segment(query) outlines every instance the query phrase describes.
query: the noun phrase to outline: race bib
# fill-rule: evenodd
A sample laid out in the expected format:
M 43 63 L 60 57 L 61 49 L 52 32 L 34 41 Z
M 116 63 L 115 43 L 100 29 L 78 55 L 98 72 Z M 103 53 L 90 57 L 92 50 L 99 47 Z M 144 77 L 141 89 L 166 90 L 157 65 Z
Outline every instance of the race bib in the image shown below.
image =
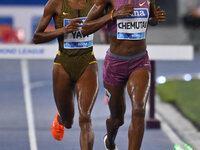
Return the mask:
M 130 16 L 125 17 L 123 18 L 117 19 L 117 39 L 135 40 L 139 40 L 147 38 L 146 37 L 146 32 L 148 24 L 149 14 L 148 9 L 144 8 L 135 8 L 133 14 Z
M 79 31 L 81 30 L 77 31 L 76 31 L 69 33 L 64 34 L 64 48 L 74 49 L 79 48 L 85 48 L 92 47 L 93 45 L 93 34 L 87 35 L 88 36 L 83 36 L 81 32 Z M 64 19 L 64 26 L 67 26 L 71 20 L 72 19 Z M 84 22 L 86 18 L 85 17 L 83 18 L 78 18 L 80 19 Z M 82 28 L 82 24 L 79 24 L 79 28 L 81 29 Z

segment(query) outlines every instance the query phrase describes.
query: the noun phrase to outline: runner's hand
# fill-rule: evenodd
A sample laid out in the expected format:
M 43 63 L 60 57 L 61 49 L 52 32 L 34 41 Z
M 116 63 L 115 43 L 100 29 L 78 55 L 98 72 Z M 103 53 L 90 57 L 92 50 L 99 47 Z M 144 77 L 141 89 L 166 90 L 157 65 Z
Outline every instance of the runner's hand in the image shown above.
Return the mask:
M 79 24 L 82 23 L 83 23 L 83 21 L 79 19 L 74 19 L 70 21 L 68 25 L 64 27 L 64 31 L 65 29 L 64 33 L 67 33 L 79 30 Z
M 134 10 L 133 6 L 131 4 L 127 4 L 123 6 L 122 6 L 118 9 L 114 11 L 113 16 L 113 18 L 123 18 L 123 17 L 132 15 Z
M 166 21 L 166 13 L 163 9 L 162 11 L 159 5 L 156 9 L 156 11 L 154 13 L 157 23 L 161 23 Z

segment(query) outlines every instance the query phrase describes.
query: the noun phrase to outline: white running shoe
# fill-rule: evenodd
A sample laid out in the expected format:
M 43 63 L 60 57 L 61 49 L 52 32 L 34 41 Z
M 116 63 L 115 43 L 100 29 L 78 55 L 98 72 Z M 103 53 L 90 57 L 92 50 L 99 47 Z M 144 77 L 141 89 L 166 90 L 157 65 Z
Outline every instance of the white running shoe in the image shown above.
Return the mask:
M 107 134 L 105 135 L 103 141 L 104 139 L 104 145 L 106 150 L 110 150 L 106 147 L 106 144 Z M 115 144 L 115 146 L 114 150 L 118 150 L 117 146 Z

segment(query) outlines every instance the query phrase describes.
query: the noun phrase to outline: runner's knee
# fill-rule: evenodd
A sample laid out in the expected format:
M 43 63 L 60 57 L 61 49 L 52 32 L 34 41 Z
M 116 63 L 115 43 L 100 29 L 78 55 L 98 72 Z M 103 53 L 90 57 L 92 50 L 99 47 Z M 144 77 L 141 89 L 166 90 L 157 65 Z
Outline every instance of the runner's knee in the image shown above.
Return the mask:
M 81 114 L 79 117 L 79 124 L 80 128 L 87 128 L 91 127 L 91 118 L 89 114 Z
M 135 103 L 133 107 L 133 108 L 132 112 L 134 116 L 140 117 L 144 117 L 145 115 L 145 104 L 143 103 Z
M 113 126 L 117 128 L 123 125 L 124 123 L 124 118 L 122 117 L 118 117 L 120 118 L 111 118 L 107 119 L 107 123 L 112 123 L 110 124 L 115 125 Z

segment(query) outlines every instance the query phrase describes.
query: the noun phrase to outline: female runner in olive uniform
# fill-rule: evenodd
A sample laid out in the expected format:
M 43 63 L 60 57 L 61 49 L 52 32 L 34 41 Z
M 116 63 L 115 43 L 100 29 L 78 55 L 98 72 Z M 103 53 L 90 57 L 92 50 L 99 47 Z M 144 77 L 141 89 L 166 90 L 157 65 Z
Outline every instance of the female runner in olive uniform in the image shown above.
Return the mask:
M 64 133 L 64 128 L 71 128 L 73 123 L 74 113 L 74 95 L 76 92 L 78 104 L 79 110 L 79 124 L 81 129 L 80 138 L 80 144 L 81 150 L 92 150 L 94 139 L 94 135 L 91 122 L 91 112 L 97 95 L 98 89 L 97 63 L 93 52 L 93 35 L 85 36 L 81 35 L 80 29 L 88 13 L 93 4 L 92 0 L 49 0 L 45 7 L 43 15 L 34 34 L 33 41 L 35 43 L 42 43 L 47 42 L 57 37 L 59 45 L 59 50 L 54 62 L 53 73 L 53 89 L 55 101 L 58 110 L 52 124 L 52 133 L 55 139 L 62 140 Z M 56 30 L 49 32 L 44 32 L 47 26 L 52 18 L 54 19 Z

